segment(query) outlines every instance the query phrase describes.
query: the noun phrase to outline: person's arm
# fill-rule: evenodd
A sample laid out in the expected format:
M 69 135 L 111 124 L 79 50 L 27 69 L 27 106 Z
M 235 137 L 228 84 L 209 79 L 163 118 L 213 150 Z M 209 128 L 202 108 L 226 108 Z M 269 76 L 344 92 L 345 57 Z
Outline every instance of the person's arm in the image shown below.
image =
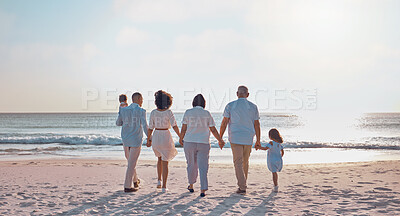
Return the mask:
M 180 134 L 180 138 L 179 142 L 181 146 L 184 146 L 183 140 L 187 130 L 187 124 L 182 124 L 181 132 Z
M 174 127 L 173 125 L 173 130 L 174 130 L 178 137 L 180 137 L 179 127 L 178 129 L 177 125 L 175 125 Z
M 119 111 L 118 116 L 118 117 L 116 121 L 116 125 L 118 126 L 122 126 L 123 124 L 122 117 Z
M 152 135 L 153 129 L 150 129 L 149 127 L 147 134 L 147 147 L 151 147 L 152 143 L 151 144 L 152 139 Z
M 146 118 L 146 112 L 144 109 L 144 113 L 143 111 L 141 118 L 141 122 L 143 130 L 148 138 L 149 135 L 148 134 L 148 129 L 149 129 Z
M 256 140 L 255 147 L 261 147 L 260 140 L 261 135 L 260 128 L 260 124 L 259 120 L 255 120 L 254 122 L 254 126 L 256 135 Z
M 210 130 L 214 136 L 218 141 L 219 143 L 219 147 L 222 149 L 224 147 L 225 143 L 222 139 L 222 138 L 219 134 L 216 128 L 214 127 L 216 126 L 212 126 L 211 128 L 210 126 Z
M 260 146 L 259 148 L 258 146 L 258 149 L 263 150 L 268 150 L 270 148 L 268 147 L 264 147 Z
M 284 154 L 284 150 L 282 149 L 281 149 L 281 154 L 282 158 Z
M 230 118 L 224 117 L 221 124 L 220 129 L 220 137 L 222 138 L 224 134 L 228 124 L 230 120 Z

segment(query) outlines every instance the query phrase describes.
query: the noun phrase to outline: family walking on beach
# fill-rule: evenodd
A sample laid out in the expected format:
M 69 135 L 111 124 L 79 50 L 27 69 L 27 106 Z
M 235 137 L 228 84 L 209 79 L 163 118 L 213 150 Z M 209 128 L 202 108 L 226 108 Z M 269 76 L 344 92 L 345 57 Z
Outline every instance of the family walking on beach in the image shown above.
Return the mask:
M 222 138 L 227 127 L 229 142 L 231 146 L 238 188 L 236 193 L 246 194 L 250 154 L 252 149 L 254 136 L 256 135 L 255 150 L 268 150 L 267 163 L 268 169 L 272 172 L 274 187 L 273 191 L 278 192 L 278 177 L 277 172 L 281 171 L 283 163 L 282 158 L 284 151 L 282 146 L 283 140 L 277 129 L 270 129 L 269 134 L 270 142 L 263 146 L 260 141 L 261 136 L 258 107 L 247 99 L 249 95 L 247 86 L 239 86 L 237 92 L 238 99 L 227 104 L 224 111 L 219 133 L 209 111 L 205 110 L 206 102 L 201 93 L 195 96 L 192 103 L 193 108 L 186 110 L 183 117 L 181 131 L 179 131 L 174 115 L 170 109 L 173 98 L 169 93 L 160 90 L 155 93 L 155 104 L 157 108 L 151 112 L 148 125 L 146 118 L 146 111 L 142 108 L 143 98 L 141 94 L 137 92 L 132 95 L 132 104 L 128 106 L 126 95 L 120 95 L 120 106 L 118 118 L 116 122 L 117 126 L 122 126 L 121 136 L 128 165 L 126 171 L 124 187 L 124 192 L 134 192 L 138 190 L 140 182 L 136 172 L 136 166 L 140 153 L 143 140 L 143 132 L 147 137 L 147 147 L 152 147 L 155 155 L 158 159 L 157 166 L 158 181 L 157 188 L 161 188 L 162 192 L 167 192 L 168 164 L 178 153 L 169 130 L 171 126 L 179 138 L 179 143 L 183 146 L 187 163 L 188 191 L 194 192 L 194 185 L 200 173 L 200 196 L 204 197 L 208 187 L 208 181 L 209 155 L 211 146 L 209 140 L 211 132 L 218 141 L 220 149 L 224 147 L 225 143 Z

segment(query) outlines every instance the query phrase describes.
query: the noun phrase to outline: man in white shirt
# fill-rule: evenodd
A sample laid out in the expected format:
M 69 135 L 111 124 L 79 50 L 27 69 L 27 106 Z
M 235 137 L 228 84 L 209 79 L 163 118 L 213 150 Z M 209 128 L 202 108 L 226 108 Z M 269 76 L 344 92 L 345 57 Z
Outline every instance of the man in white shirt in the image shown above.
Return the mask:
M 220 135 L 223 136 L 223 135 L 228 125 L 228 135 L 231 146 L 238 187 L 239 187 L 236 193 L 242 194 L 246 193 L 249 162 L 249 159 L 253 142 L 254 135 L 256 135 L 256 146 L 260 146 L 260 131 L 259 114 L 257 106 L 246 99 L 249 95 L 247 86 L 239 86 L 237 92 L 238 99 L 227 104 L 224 111 L 223 116 L 224 117 L 220 128 Z
M 121 132 L 121 136 L 124 147 L 129 151 L 128 164 L 125 180 L 124 187 L 124 192 L 134 192 L 138 190 L 139 184 L 139 180 L 137 176 L 136 170 L 136 166 L 141 149 L 141 146 L 143 142 L 143 131 L 147 135 L 148 127 L 146 119 L 146 110 L 141 108 L 143 101 L 142 95 L 137 92 L 132 95 L 132 102 L 133 102 L 130 106 L 126 107 L 120 109 L 118 117 L 116 123 L 117 126 L 122 126 Z M 132 180 L 134 182 L 134 186 L 132 189 Z

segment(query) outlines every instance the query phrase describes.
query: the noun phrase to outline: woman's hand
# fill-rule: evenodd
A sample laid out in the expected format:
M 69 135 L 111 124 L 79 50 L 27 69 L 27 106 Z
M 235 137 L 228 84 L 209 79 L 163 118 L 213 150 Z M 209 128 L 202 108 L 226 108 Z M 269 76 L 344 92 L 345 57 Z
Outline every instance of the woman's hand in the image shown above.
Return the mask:
M 222 151 L 223 146 L 224 148 L 225 143 L 222 139 L 220 140 L 219 141 L 219 146 Z
M 179 140 L 180 145 L 183 147 L 184 146 L 183 139 L 181 137 Z
M 152 144 L 151 141 L 152 143 L 151 139 L 147 139 L 147 144 L 146 145 L 147 147 L 151 147 Z

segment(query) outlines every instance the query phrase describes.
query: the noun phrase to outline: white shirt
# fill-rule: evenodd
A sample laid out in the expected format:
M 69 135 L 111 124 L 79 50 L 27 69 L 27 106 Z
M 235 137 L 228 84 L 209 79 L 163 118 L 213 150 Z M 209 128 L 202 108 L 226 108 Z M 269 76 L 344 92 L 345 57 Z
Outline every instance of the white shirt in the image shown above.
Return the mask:
M 186 110 L 184 115 L 183 117 L 182 124 L 186 124 L 187 126 L 187 131 L 184 137 L 184 141 L 187 142 L 191 142 L 209 144 L 210 130 L 209 128 L 215 126 L 215 123 L 209 111 L 205 110 L 200 106 L 196 106 L 196 107 Z
M 245 98 L 240 98 L 227 104 L 224 111 L 223 116 L 231 119 L 230 120 L 228 126 L 228 134 L 230 143 L 246 145 L 253 145 L 253 139 L 255 134 L 254 121 L 260 119 L 259 114 L 257 106 Z
M 154 109 L 151 113 L 150 115 L 149 126 L 150 129 L 169 129 L 172 127 L 177 125 L 175 118 L 171 110 L 167 109 L 169 110 L 160 111 L 156 109 Z
M 124 146 L 131 147 L 138 147 L 142 145 L 143 139 L 143 131 L 147 137 L 148 129 L 146 118 L 146 111 L 137 104 L 133 102 L 130 106 L 121 108 L 116 122 L 116 126 L 122 126 L 121 132 L 121 136 Z

